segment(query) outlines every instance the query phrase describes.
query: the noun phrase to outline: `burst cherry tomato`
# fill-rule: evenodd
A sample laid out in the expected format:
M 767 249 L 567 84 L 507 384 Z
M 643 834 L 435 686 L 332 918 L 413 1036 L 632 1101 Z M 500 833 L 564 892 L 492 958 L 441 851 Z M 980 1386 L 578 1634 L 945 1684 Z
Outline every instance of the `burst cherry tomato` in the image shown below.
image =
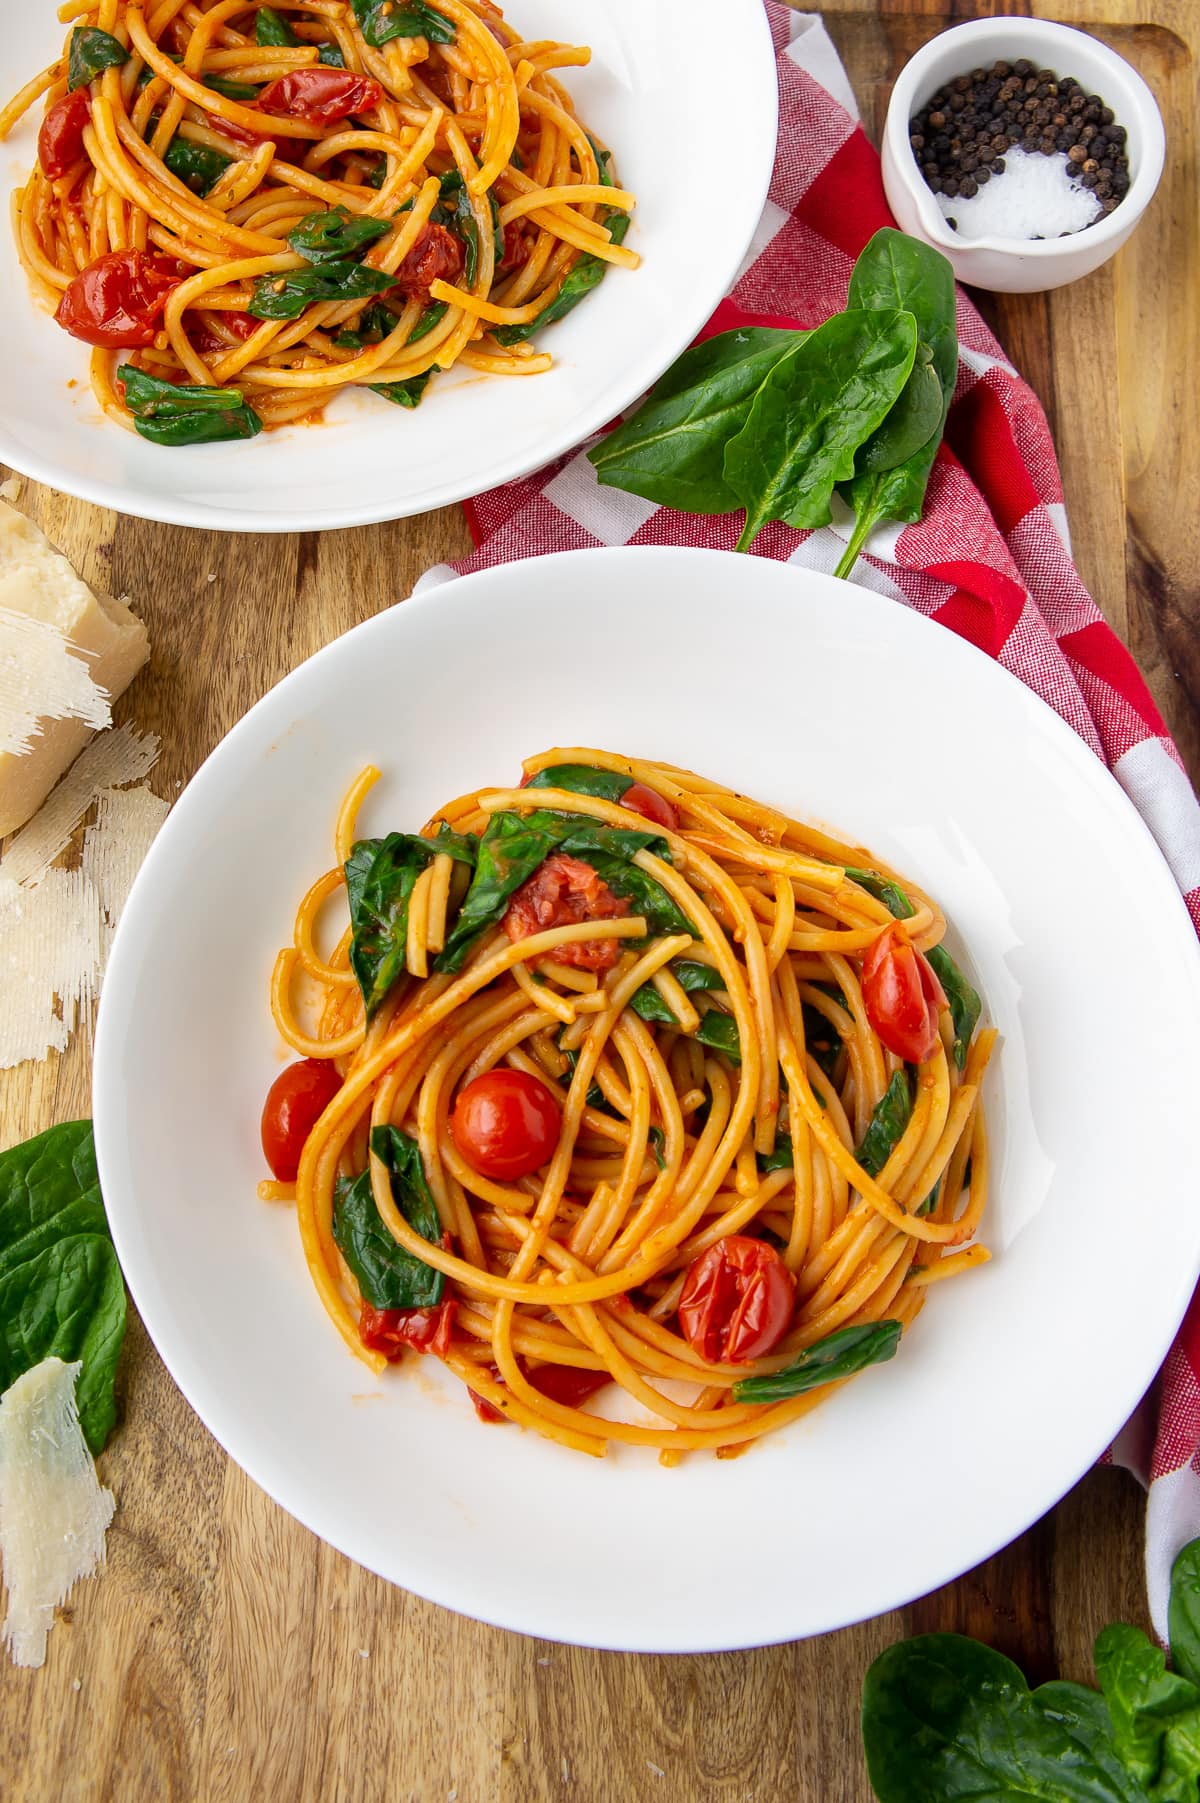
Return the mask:
M 708 1362 L 745 1363 L 767 1354 L 784 1335 L 792 1318 L 796 1280 L 776 1250 L 765 1243 L 745 1236 L 731 1235 L 718 1241 L 693 1262 L 688 1271 L 678 1310 L 680 1327 L 691 1346 Z
M 297 1174 L 304 1146 L 317 1120 L 341 1087 L 341 1079 L 330 1059 L 306 1059 L 286 1067 L 271 1086 L 262 1112 L 261 1137 L 265 1158 L 276 1179 L 285 1182 L 293 1181 Z
M 547 1363 L 527 1373 L 528 1380 L 531 1386 L 549 1399 L 564 1406 L 577 1408 L 612 1381 L 608 1371 L 596 1371 Z
M 334 68 L 321 66 L 295 69 L 271 82 L 261 91 L 255 104 L 258 110 L 273 115 L 296 118 L 315 125 L 335 124 L 351 115 L 368 112 L 382 103 L 383 91 L 374 79 Z
M 503 227 L 503 255 L 498 267 L 498 273 L 509 273 L 521 267 L 528 261 L 533 245 L 533 239 L 523 220 L 512 220 Z
M 505 1424 L 509 1418 L 498 1408 L 476 1391 L 468 1386 L 468 1394 L 473 1405 L 478 1419 L 485 1424 Z
M 461 241 L 445 227 L 435 222 L 427 222 L 421 229 L 415 242 L 402 260 L 396 273 L 394 288 L 408 298 L 421 298 L 427 296 L 432 283 L 438 279 L 452 283 L 457 280 L 464 266 L 465 254 Z
M 678 816 L 675 808 L 668 800 L 647 786 L 634 782 L 622 795 L 619 802 L 620 806 L 651 820 L 666 830 L 675 831 L 678 826 Z
M 55 315 L 56 322 L 75 337 L 93 345 L 111 348 L 137 348 L 152 344 L 159 329 L 161 317 L 170 294 L 191 272 L 184 264 L 133 249 L 103 255 L 78 274 L 64 292 Z
M 44 174 L 52 180 L 64 175 L 83 154 L 83 132 L 90 120 L 90 95 L 86 86 L 66 95 L 53 105 L 43 118 L 38 137 L 38 160 Z
M 925 958 L 913 948 L 901 925 L 893 923 L 873 941 L 864 958 L 862 974 L 863 1001 L 869 1022 L 885 1047 L 897 1056 L 917 1065 L 929 1059 L 938 1044 L 938 1014 L 948 1004 L 940 983 Z
M 623 917 L 630 912 L 629 901 L 614 894 L 590 865 L 566 854 L 553 852 L 513 896 L 502 922 L 509 939 L 515 942 L 530 935 L 573 923 Z M 553 953 L 561 964 L 598 972 L 613 968 L 619 955 L 618 942 L 612 938 L 561 945 Z
M 547 1085 L 528 1073 L 507 1068 L 496 1068 L 477 1077 L 459 1092 L 450 1121 L 451 1133 L 458 1151 L 481 1175 L 499 1180 L 515 1180 L 536 1170 L 547 1162 L 557 1145 L 561 1121 L 561 1107 Z
M 407 1348 L 444 1357 L 450 1345 L 457 1304 L 453 1299 L 446 1299 L 434 1307 L 399 1310 L 379 1310 L 364 1301 L 360 1308 L 359 1337 L 366 1349 L 383 1352 L 390 1361 L 398 1360 Z
M 226 351 L 231 347 L 210 325 L 203 321 L 188 324 L 188 337 L 194 348 L 202 354 Z M 244 312 L 238 311 L 225 311 L 220 314 L 221 322 L 226 326 L 233 337 L 244 343 L 263 322 Z

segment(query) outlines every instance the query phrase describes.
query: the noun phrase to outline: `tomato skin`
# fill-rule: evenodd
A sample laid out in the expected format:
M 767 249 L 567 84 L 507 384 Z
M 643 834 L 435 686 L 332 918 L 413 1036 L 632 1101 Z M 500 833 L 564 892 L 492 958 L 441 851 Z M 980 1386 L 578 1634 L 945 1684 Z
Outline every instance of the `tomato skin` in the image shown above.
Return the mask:
M 529 879 L 516 890 L 501 923 L 512 942 L 560 926 L 581 922 L 624 917 L 631 911 L 629 901 L 613 893 L 590 864 L 557 851 L 546 858 Z M 554 950 L 554 959 L 565 965 L 598 972 L 613 968 L 619 956 L 619 943 L 612 938 L 561 945 Z
M 546 1163 L 557 1145 L 561 1123 L 561 1106 L 546 1083 L 526 1072 L 502 1067 L 481 1074 L 459 1091 L 450 1121 L 451 1135 L 460 1154 L 482 1175 L 498 1180 L 514 1180 L 531 1173 Z
M 52 180 L 63 176 L 84 153 L 83 134 L 91 115 L 90 93 L 87 87 L 81 87 L 63 97 L 51 107 L 42 120 L 38 136 L 38 160 L 43 173 Z
M 523 266 L 528 260 L 532 252 L 533 239 L 520 220 L 511 220 L 503 228 L 503 256 L 498 266 L 498 273 L 509 273 Z
M 478 1418 L 483 1424 L 505 1424 L 510 1419 L 503 1412 L 476 1391 L 468 1386 L 468 1393 Z
M 202 320 L 187 327 L 189 339 L 195 349 L 202 354 L 225 351 L 230 348 L 222 338 Z M 221 313 L 221 319 L 236 339 L 245 342 L 263 322 L 246 313 L 230 311 Z
M 464 268 L 465 252 L 461 241 L 447 228 L 435 222 L 427 222 L 397 269 L 393 288 L 408 298 L 425 298 L 434 280 L 455 282 Z
M 262 1147 L 268 1165 L 277 1180 L 290 1183 L 296 1177 L 304 1146 L 317 1120 L 340 1089 L 342 1080 L 331 1060 L 305 1059 L 285 1067 L 270 1087 L 262 1113 L 261 1128 Z
M 434 1307 L 399 1310 L 378 1310 L 364 1300 L 360 1307 L 359 1336 L 366 1349 L 383 1352 L 391 1363 L 399 1360 L 407 1348 L 444 1357 L 450 1346 L 457 1301 L 447 1298 Z
M 867 1020 L 885 1047 L 901 1059 L 918 1065 L 929 1060 L 939 1043 L 938 1015 L 947 1002 L 940 983 L 926 959 L 913 948 L 900 924 L 892 923 L 872 942 L 863 961 L 862 990 Z
M 713 1244 L 690 1265 L 678 1307 L 679 1324 L 691 1347 L 710 1363 L 748 1363 L 770 1352 L 787 1330 L 793 1313 L 796 1279 L 776 1250 L 764 1242 L 740 1235 L 730 1235 Z
M 292 70 L 268 84 L 258 96 L 255 109 L 274 115 L 299 119 L 311 124 L 330 124 L 343 120 L 352 114 L 368 112 L 382 103 L 383 91 L 374 79 L 343 70 L 321 66 Z
M 563 1406 L 577 1408 L 613 1381 L 609 1373 L 547 1363 L 526 1374 L 530 1386 L 549 1399 Z
M 645 785 L 635 782 L 625 792 L 620 799 L 619 805 L 654 822 L 665 830 L 674 831 L 678 830 L 678 815 L 676 809 L 667 799 Z
M 56 322 L 75 337 L 93 345 L 109 348 L 137 348 L 152 345 L 160 327 L 161 316 L 171 292 L 192 272 L 186 265 L 134 249 L 104 254 L 78 274 L 64 292 L 55 315 Z

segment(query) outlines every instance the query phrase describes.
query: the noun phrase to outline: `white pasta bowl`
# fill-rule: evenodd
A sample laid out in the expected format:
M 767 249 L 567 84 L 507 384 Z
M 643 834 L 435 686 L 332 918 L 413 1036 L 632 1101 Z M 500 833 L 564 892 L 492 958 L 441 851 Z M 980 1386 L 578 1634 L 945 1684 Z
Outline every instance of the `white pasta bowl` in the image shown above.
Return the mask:
M 1065 285 L 1100 267 L 1128 240 L 1154 195 L 1164 164 L 1165 140 L 1161 113 L 1147 84 L 1126 60 L 1093 36 L 1051 21 L 1020 16 L 972 20 L 936 35 L 909 60 L 896 81 L 889 104 L 882 145 L 883 180 L 888 202 L 901 228 L 944 253 L 962 282 L 996 292 L 1037 292 Z M 909 141 L 911 119 L 947 81 L 998 60 L 1015 61 L 1022 57 L 1078 80 L 1089 92 L 1099 94 L 1126 131 L 1131 186 L 1118 207 L 1085 230 L 1055 239 L 1021 240 L 999 236 L 961 237 L 948 224 L 924 178 Z
M 307 1526 L 372 1570 L 435 1601 L 508 1628 L 596 1646 L 668 1652 L 744 1647 L 822 1632 L 898 1605 L 970 1568 L 1042 1515 L 1103 1451 L 1150 1383 L 1189 1301 L 1200 1260 L 1193 1121 L 1200 1084 L 1200 952 L 1176 885 L 1141 819 L 1093 753 L 1018 680 L 949 631 L 878 594 L 766 559 L 685 549 L 625 547 L 508 563 L 421 595 L 363 624 L 297 669 L 233 728 L 176 804 L 139 875 L 116 937 L 97 1024 L 94 1113 L 101 1180 L 118 1252 L 141 1317 L 184 1396 L 247 1473 Z M 347 782 L 370 760 L 385 772 L 361 816 L 364 834 L 414 828 L 455 794 L 514 778 L 523 754 L 576 743 L 678 763 L 855 838 L 936 896 L 1001 1041 L 984 1089 L 992 1151 L 991 1199 L 981 1232 L 993 1262 L 937 1286 L 894 1357 L 734 1461 L 690 1454 L 672 1471 L 638 1447 L 596 1461 L 515 1426 L 480 1426 L 457 1378 L 416 1356 L 376 1380 L 345 1349 L 312 1288 L 291 1208 L 257 1201 L 260 1108 L 287 1052 L 272 1025 L 267 988 L 277 947 L 290 942 L 297 900 L 330 862 L 333 820 Z M 740 1582 L 745 1547 L 772 1557 Z

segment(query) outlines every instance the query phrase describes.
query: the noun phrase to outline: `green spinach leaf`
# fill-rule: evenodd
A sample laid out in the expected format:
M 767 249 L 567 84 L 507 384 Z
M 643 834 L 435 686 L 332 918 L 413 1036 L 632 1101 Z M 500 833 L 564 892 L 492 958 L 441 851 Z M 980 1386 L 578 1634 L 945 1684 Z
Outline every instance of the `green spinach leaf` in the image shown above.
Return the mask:
M 982 1010 L 981 998 L 962 973 L 944 945 L 938 945 L 925 954 L 928 962 L 940 981 L 950 1006 L 954 1034 L 953 1055 L 960 1072 L 965 1066 L 969 1045 Z
M 1141 1631 L 1126 1624 L 1113 1624 L 1102 1631 L 1095 1642 L 1094 1657 L 1097 1678 L 1111 1719 L 1116 1752 L 1131 1775 L 1147 1787 L 1158 1778 L 1163 1763 L 1165 1737 L 1171 1728 L 1185 1727 L 1184 1740 L 1194 1739 L 1200 1719 L 1200 1690 L 1184 1676 L 1167 1671 L 1165 1656 Z
M 260 46 L 283 47 L 296 47 L 301 42 L 281 15 L 271 6 L 261 6 L 255 18 L 255 42 Z
M 455 41 L 456 34 L 454 25 L 446 16 L 421 0 L 408 0 L 402 4 L 396 4 L 396 0 L 351 0 L 354 15 L 368 45 L 377 50 L 393 39 L 424 37 L 432 43 L 449 44 Z
M 251 300 L 246 309 L 252 316 L 262 319 L 295 319 L 309 306 L 320 301 L 364 299 L 380 293 L 394 285 L 394 276 L 355 261 L 338 259 L 295 270 L 260 276 L 255 281 Z
M 176 136 L 168 146 L 163 159 L 165 166 L 194 193 L 202 197 L 208 193 L 233 160 L 211 147 Z
M 443 1299 L 445 1276 L 397 1244 L 378 1213 L 369 1170 L 353 1180 L 339 1179 L 335 1196 L 333 1235 L 356 1279 L 365 1301 L 382 1310 L 434 1307 Z M 442 1231 L 436 1205 L 427 1183 L 417 1142 L 393 1126 L 374 1128 L 371 1134 L 371 1150 L 387 1165 L 395 1204 L 410 1226 L 430 1244 L 441 1244 Z
M 397 382 L 378 384 L 365 384 L 372 391 L 394 404 L 413 410 L 418 406 L 433 372 L 428 370 L 418 375 Z
M 882 423 L 860 448 L 855 457 L 855 474 L 881 474 L 897 468 L 929 442 L 942 424 L 942 392 L 937 372 L 933 369 L 930 348 L 918 340 L 916 356 L 909 377 L 896 402 Z
M 737 548 L 745 551 L 768 520 L 781 520 L 797 529 L 828 524 L 835 483 L 853 476 L 855 452 L 892 408 L 912 369 L 917 341 L 915 318 L 905 310 L 858 309 L 833 316 L 771 370 L 755 395 L 746 422 L 725 447 L 724 479 L 747 513 Z
M 339 45 L 331 42 L 319 45 L 318 60 L 321 65 L 338 68 L 345 68 L 344 56 Z
M 126 363 L 116 373 L 139 435 L 154 443 L 174 447 L 252 438 L 263 429 L 259 415 L 247 404 L 241 390 L 172 384 Z
M 1200 1687 L 1200 1541 L 1191 1541 L 1177 1556 L 1172 1571 L 1168 1622 L 1172 1663 L 1178 1672 Z
M 875 1109 L 856 1153 L 857 1161 L 869 1176 L 877 1176 L 883 1168 L 907 1126 L 912 1112 L 912 1093 L 907 1070 L 899 1069 L 894 1074 Z
M 356 842 L 344 867 L 352 931 L 349 961 L 362 991 L 367 1020 L 371 1020 L 405 966 L 409 903 L 417 878 L 438 852 L 473 866 L 476 844 L 473 838 L 446 830 L 432 840 L 402 833 Z
M 87 84 L 106 68 L 122 66 L 129 58 L 130 52 L 114 36 L 97 27 L 76 27 L 71 34 L 68 56 L 68 92 Z
M 623 774 L 586 765 L 561 765 L 546 768 L 531 777 L 527 786 L 532 789 L 545 787 L 560 789 L 617 802 L 633 784 L 633 778 Z
M 91 1122 L 77 1121 L 59 1125 L 0 1154 L 0 1279 L 59 1240 L 78 1234 L 107 1234 L 107 1223 L 98 1181 Z
M 902 888 L 891 879 L 884 877 L 878 873 L 847 866 L 844 873 L 874 897 L 884 903 L 895 918 L 905 919 L 910 917 L 916 912 Z
M 777 1373 L 750 1377 L 735 1383 L 732 1390 L 735 1401 L 766 1404 L 785 1400 L 822 1385 L 849 1377 L 871 1365 L 889 1360 L 895 1356 L 903 1329 L 898 1321 L 886 1320 L 837 1330 L 802 1353 L 793 1365 Z
M 257 100 L 261 90 L 258 86 L 227 79 L 211 73 L 205 73 L 203 80 L 204 85 L 226 98 L 243 103 L 252 103 Z M 283 127 L 281 122 L 280 131 L 283 136 Z
M 362 215 L 352 215 L 339 206 L 306 215 L 288 235 L 287 242 L 291 250 L 315 265 L 328 265 L 354 258 L 391 229 L 390 221 Z M 389 276 L 389 286 L 395 280 Z
M 525 323 L 495 327 L 492 335 L 499 344 L 506 346 L 526 340 L 543 327 L 562 319 L 603 280 L 608 267 L 605 260 L 584 252 L 571 269 L 557 296 L 534 320 Z M 623 244 L 632 217 L 626 212 L 610 208 L 602 222 L 607 226 L 613 243 Z

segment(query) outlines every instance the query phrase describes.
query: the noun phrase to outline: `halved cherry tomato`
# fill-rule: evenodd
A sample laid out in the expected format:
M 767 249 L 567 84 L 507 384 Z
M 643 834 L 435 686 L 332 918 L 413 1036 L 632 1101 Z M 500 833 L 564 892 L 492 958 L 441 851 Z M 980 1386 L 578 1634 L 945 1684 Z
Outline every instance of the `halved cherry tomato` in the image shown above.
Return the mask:
M 65 290 L 55 314 L 56 322 L 72 335 L 93 345 L 111 348 L 136 348 L 153 344 L 168 297 L 192 271 L 184 264 L 133 249 L 104 254 L 79 273 Z
M 202 354 L 227 351 L 229 347 L 225 340 L 204 320 L 188 324 L 187 330 L 189 339 L 195 349 Z M 263 322 L 247 313 L 239 311 L 222 311 L 219 318 L 235 339 L 245 342 Z
M 630 912 L 629 900 L 616 896 L 590 865 L 565 853 L 552 853 L 514 894 L 501 924 L 512 942 L 560 926 L 581 922 L 623 917 Z M 565 965 L 598 972 L 613 968 L 619 955 L 618 942 L 612 938 L 561 945 L 554 951 L 555 960 Z
M 359 1338 L 367 1349 L 383 1352 L 390 1361 L 398 1360 L 407 1348 L 444 1357 L 450 1346 L 457 1301 L 447 1298 L 434 1307 L 402 1310 L 378 1310 L 364 1300 L 360 1307 Z
M 608 1371 L 597 1371 L 546 1363 L 527 1373 L 527 1379 L 531 1386 L 549 1399 L 564 1406 L 577 1408 L 613 1381 Z
M 421 229 L 416 240 L 398 267 L 393 288 L 409 298 L 426 297 L 434 280 L 456 281 L 464 266 L 465 254 L 463 243 L 447 228 L 435 222 L 427 222 Z
M 782 1338 L 792 1318 L 796 1279 L 776 1250 L 764 1242 L 746 1236 L 730 1235 L 713 1244 L 690 1265 L 678 1307 L 679 1324 L 690 1345 L 708 1362 L 748 1363 L 768 1353 Z
M 261 1138 L 265 1159 L 277 1180 L 287 1182 L 295 1180 L 304 1146 L 315 1123 L 341 1087 L 342 1080 L 332 1062 L 326 1059 L 306 1059 L 287 1066 L 270 1087 L 262 1113 Z
M 509 273 L 523 266 L 528 260 L 533 248 L 534 236 L 521 219 L 508 222 L 503 228 L 503 255 L 498 267 L 498 273 Z
M 619 802 L 620 806 L 651 820 L 666 830 L 675 831 L 678 826 L 678 817 L 676 809 L 667 799 L 645 785 L 635 782 L 622 795 Z
M 547 1085 L 527 1072 L 502 1067 L 481 1074 L 459 1092 L 450 1121 L 451 1133 L 459 1153 L 482 1175 L 499 1180 L 513 1180 L 532 1173 L 548 1161 L 557 1143 L 561 1124 L 561 1107 Z
M 864 958 L 862 973 L 863 1000 L 869 1023 L 885 1047 L 897 1056 L 917 1065 L 929 1059 L 938 1044 L 938 1014 L 948 1004 L 940 983 L 927 961 L 911 944 L 901 925 L 893 923 L 873 941 Z
M 384 92 L 376 80 L 344 70 L 322 66 L 295 69 L 271 82 L 261 91 L 255 104 L 258 110 L 273 115 L 296 118 L 311 124 L 335 123 L 353 114 L 369 112 L 381 103 Z
M 480 1421 L 486 1424 L 505 1424 L 510 1419 L 503 1412 L 476 1391 L 468 1386 L 468 1394 L 474 1407 L 476 1414 Z
M 38 136 L 38 160 L 44 174 L 52 180 L 64 175 L 83 154 L 83 133 L 90 120 L 91 105 L 88 87 L 81 87 L 66 95 L 54 104 L 43 117 Z

